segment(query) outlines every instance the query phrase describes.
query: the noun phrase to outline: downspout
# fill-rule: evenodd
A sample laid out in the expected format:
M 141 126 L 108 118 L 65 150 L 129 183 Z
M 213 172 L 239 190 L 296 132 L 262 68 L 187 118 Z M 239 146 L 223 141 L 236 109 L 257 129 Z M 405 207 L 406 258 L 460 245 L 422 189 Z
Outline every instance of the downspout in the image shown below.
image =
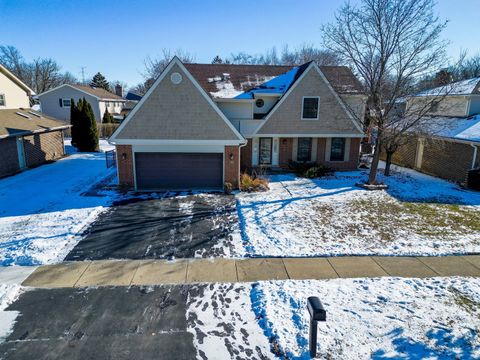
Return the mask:
M 477 157 L 478 147 L 472 143 L 469 145 L 472 146 L 474 149 L 472 161 L 471 170 L 475 169 L 475 166 Z

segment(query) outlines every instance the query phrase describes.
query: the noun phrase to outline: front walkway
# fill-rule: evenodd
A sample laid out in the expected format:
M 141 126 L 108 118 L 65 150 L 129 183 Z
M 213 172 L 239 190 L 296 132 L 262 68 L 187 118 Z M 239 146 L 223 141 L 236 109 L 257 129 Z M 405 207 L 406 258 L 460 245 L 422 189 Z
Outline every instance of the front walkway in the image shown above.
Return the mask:
M 184 283 L 209 282 L 251 282 L 263 280 L 308 279 L 323 279 L 390 276 L 403 277 L 468 276 L 480 277 L 480 255 L 468 256 L 422 257 L 342 257 L 320 258 L 255 258 L 239 260 L 231 259 L 198 259 L 167 261 L 163 260 L 119 260 L 72 262 L 43 266 L 36 269 L 21 285 L 46 288 L 65 287 L 152 285 Z

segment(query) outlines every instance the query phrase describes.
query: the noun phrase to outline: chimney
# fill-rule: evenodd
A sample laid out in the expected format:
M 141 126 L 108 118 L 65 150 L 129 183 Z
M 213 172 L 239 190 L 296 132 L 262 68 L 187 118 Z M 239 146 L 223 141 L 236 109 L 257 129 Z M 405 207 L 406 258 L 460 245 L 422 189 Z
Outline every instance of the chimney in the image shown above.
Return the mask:
M 121 85 L 120 84 L 116 84 L 115 87 L 115 94 L 118 96 L 123 97 L 123 89 Z

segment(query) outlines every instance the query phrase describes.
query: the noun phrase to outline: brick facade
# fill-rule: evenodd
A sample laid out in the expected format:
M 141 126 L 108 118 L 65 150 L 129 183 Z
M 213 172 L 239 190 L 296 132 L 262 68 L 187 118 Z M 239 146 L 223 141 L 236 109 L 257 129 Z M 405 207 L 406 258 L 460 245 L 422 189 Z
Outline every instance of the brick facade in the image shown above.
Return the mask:
M 293 149 L 293 138 L 280 138 L 279 141 L 279 166 L 283 168 L 288 168 L 289 164 L 292 159 Z
M 63 132 L 59 131 L 54 131 L 26 136 L 19 138 L 23 143 L 26 167 L 33 167 L 41 165 L 47 162 L 56 160 L 64 156 Z M 17 146 L 17 138 L 13 137 L 0 140 L 0 152 L 1 156 L 0 167 L 0 177 L 11 175 L 21 170 L 19 162 Z
M 117 167 L 119 183 L 120 185 L 125 187 L 130 188 L 134 187 L 134 179 L 133 156 L 132 145 L 116 145 Z
M 412 168 L 430 175 L 456 182 L 465 183 L 468 172 L 471 168 L 472 164 L 474 149 L 468 144 L 459 143 L 440 139 L 423 139 L 423 154 L 419 162 L 420 167 L 416 168 L 416 163 L 417 151 L 419 151 L 419 143 L 420 139 L 416 137 L 412 137 L 392 156 L 392 163 L 402 166 Z M 382 153 L 381 159 L 385 161 L 385 153 Z M 480 146 L 478 152 L 480 155 Z
M 240 157 L 241 171 L 245 171 L 247 169 L 252 167 L 252 139 L 247 139 L 247 145 L 240 148 L 241 155 Z
M 340 162 L 336 162 L 326 161 L 326 146 L 327 138 L 317 138 L 317 159 L 316 163 L 325 166 L 334 170 L 340 170 L 338 171 L 347 170 L 353 170 L 357 169 L 359 161 L 360 147 L 361 138 L 350 138 L 349 156 L 347 161 Z
M 19 171 L 18 153 L 17 152 L 16 138 L 10 138 L 0 139 L 0 152 L 1 156 L 0 167 L 0 177 L 11 175 Z
M 228 182 L 232 184 L 233 188 L 237 189 L 239 185 L 240 169 L 240 153 L 239 146 L 225 146 L 224 151 L 224 182 Z
M 422 163 L 420 170 L 423 172 L 446 179 L 461 183 L 466 181 L 468 171 L 471 169 L 474 149 L 468 144 L 464 144 L 440 140 L 432 140 L 430 139 L 425 141 L 424 146 Z
M 25 158 L 27 167 L 33 167 L 38 166 L 46 162 L 58 159 L 64 156 L 64 152 L 63 135 L 61 131 L 54 131 L 45 133 L 26 136 L 23 139 Z

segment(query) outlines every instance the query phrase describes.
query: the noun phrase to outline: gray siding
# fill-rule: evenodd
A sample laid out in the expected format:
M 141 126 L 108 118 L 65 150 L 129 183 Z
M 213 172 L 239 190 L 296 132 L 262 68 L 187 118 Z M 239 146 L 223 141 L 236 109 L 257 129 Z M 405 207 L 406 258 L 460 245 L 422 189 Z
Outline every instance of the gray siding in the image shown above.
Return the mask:
M 116 135 L 116 139 L 151 139 L 174 140 L 239 140 L 232 130 L 210 104 L 203 95 L 188 78 L 178 65 L 174 65 L 150 95 L 132 116 L 123 129 Z M 183 78 L 180 84 L 173 84 L 169 78 L 174 71 L 181 74 Z
M 95 97 L 68 86 L 65 86 L 52 91 L 46 94 L 39 95 L 39 98 L 41 105 L 42 112 L 47 115 L 61 120 L 70 121 L 70 108 L 60 107 L 59 102 L 59 98 L 73 98 L 76 103 L 83 97 L 89 102 L 92 107 L 97 122 L 101 122 L 103 115 L 100 113 L 99 102 Z
M 325 81 L 314 68 L 310 68 L 303 78 L 278 107 L 274 111 L 257 134 L 337 134 L 343 133 L 348 134 L 362 134 L 355 126 L 346 110 Z M 305 96 L 320 96 L 319 113 L 319 120 L 302 120 L 302 98 Z

